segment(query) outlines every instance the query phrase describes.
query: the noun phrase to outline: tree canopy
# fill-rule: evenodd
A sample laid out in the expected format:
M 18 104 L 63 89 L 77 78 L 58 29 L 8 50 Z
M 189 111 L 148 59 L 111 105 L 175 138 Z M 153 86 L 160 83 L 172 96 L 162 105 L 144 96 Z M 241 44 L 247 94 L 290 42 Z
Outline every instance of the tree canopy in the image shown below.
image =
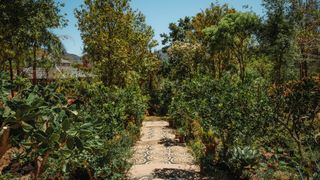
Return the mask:
M 95 64 L 97 68 L 99 75 L 105 84 L 112 85 L 123 86 L 134 79 L 139 80 L 141 79 L 140 73 L 153 70 L 145 70 L 155 65 L 156 65 L 156 59 L 150 52 L 151 50 L 156 44 L 153 39 L 153 31 L 150 26 L 146 25 L 144 16 L 140 13 L 132 10 L 129 5 L 129 1 L 125 0 L 106 1 L 96 0 L 94 1 L 86 1 L 84 6 L 80 9 L 77 10 L 76 14 L 79 20 L 79 28 L 85 44 L 85 51 Z

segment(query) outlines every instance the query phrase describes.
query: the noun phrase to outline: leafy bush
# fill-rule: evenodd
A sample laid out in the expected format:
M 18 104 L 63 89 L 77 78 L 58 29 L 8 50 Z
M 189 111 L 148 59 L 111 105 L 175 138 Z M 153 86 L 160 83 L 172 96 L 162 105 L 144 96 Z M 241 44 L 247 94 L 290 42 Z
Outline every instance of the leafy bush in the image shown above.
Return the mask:
M 53 89 L 46 87 L 34 86 L 23 90 L 13 98 L 4 100 L 3 111 L 1 114 L 1 119 L 2 127 L 7 127 L 10 131 L 10 140 L 12 145 L 23 150 L 19 157 L 24 157 L 26 161 L 18 163 L 23 167 L 30 165 L 34 167 L 33 171 L 35 178 L 40 176 L 50 156 L 54 156 L 57 151 L 67 151 L 65 144 L 70 144 L 68 143 L 79 136 L 69 134 L 70 124 L 77 114 L 77 112 L 70 109 L 65 105 L 66 101 L 63 96 L 64 95 L 54 93 Z
M 83 82 L 78 82 L 77 87 L 71 87 L 69 88 L 79 89 L 79 94 L 74 94 L 74 98 L 78 100 L 78 105 L 80 109 L 78 121 L 82 124 L 79 129 L 85 132 L 83 139 L 86 143 L 83 151 L 72 155 L 68 164 L 73 170 L 70 172 L 81 169 L 91 176 L 100 178 L 121 179 L 130 166 L 127 161 L 130 156 L 130 147 L 139 134 L 139 129 L 142 122 L 143 116 L 147 108 L 147 102 L 148 98 L 142 95 L 140 89 L 134 86 L 123 89 L 111 89 L 106 87 L 99 83 L 88 84 Z M 86 94 L 86 97 L 81 96 L 81 94 Z
M 147 97 L 142 95 L 140 88 L 135 86 L 131 86 L 123 89 L 117 88 L 113 89 L 105 87 L 102 83 L 88 83 L 84 81 L 68 80 L 68 81 L 50 85 L 45 87 L 37 86 L 29 86 L 19 91 L 13 99 L 8 99 L 6 95 L 7 89 L 2 89 L 0 112 L 1 127 L 7 126 L 10 130 L 10 141 L 13 146 L 22 150 L 12 159 L 12 163 L 6 168 L 6 173 L 12 173 L 17 164 L 19 168 L 28 167 L 32 168 L 23 174 L 15 174 L 19 176 L 31 173 L 34 178 L 43 178 L 48 177 L 76 179 L 82 178 L 123 179 L 126 172 L 130 166 L 127 160 L 131 154 L 130 147 L 138 136 L 143 117 L 147 107 Z M 6 81 L 2 81 L 1 88 L 5 88 L 4 83 L 11 84 Z
M 259 136 L 257 128 L 264 126 L 272 116 L 271 107 L 267 105 L 268 101 L 264 90 L 265 88 L 258 81 L 250 83 L 242 84 L 237 77 L 231 81 L 228 76 L 219 81 L 211 79 L 205 76 L 203 77 L 198 77 L 187 81 L 177 88 L 176 94 L 170 107 L 171 109 L 170 114 L 171 118 L 175 120 L 178 126 L 190 126 L 186 129 L 192 130 L 192 121 L 198 119 L 204 131 L 207 132 L 210 130 L 214 131 L 225 146 L 231 146 L 236 141 L 243 144 L 249 143 L 254 136 Z
M 245 148 L 238 151 L 233 150 L 242 147 L 259 147 L 257 154 L 268 153 L 277 154 L 285 159 L 285 171 L 290 172 L 294 172 L 298 175 L 313 177 L 317 175 L 319 171 L 319 156 L 317 139 L 316 135 L 319 129 L 319 120 L 315 117 L 319 111 L 319 81 L 315 79 L 311 79 L 302 81 L 292 82 L 280 87 L 273 87 L 269 88 L 266 82 L 262 79 L 253 79 L 241 82 L 238 77 L 227 75 L 219 80 L 215 80 L 207 76 L 200 75 L 191 79 L 185 80 L 174 88 L 172 102 L 170 106 L 169 114 L 173 122 L 177 128 L 182 128 L 185 130 L 187 139 L 191 141 L 191 146 L 195 151 L 196 156 L 203 165 L 208 166 L 212 166 L 216 165 L 228 167 L 233 172 L 239 176 L 243 176 L 242 172 L 246 166 L 262 163 L 263 161 L 256 162 L 255 154 Z M 263 170 L 256 168 L 248 172 L 252 175 Z M 200 153 L 202 147 L 206 147 Z M 247 153 L 241 154 L 242 150 Z M 290 156 L 283 155 L 288 153 Z
M 152 113 L 153 113 L 161 115 L 165 115 L 168 113 L 168 109 L 171 102 L 173 96 L 173 92 L 174 84 L 173 82 L 166 78 L 164 78 L 158 83 L 158 87 L 149 92 L 150 98 L 149 104 L 150 108 L 149 110 L 151 114 Z
M 292 160 L 298 162 L 299 169 L 302 169 L 304 175 L 309 177 L 320 172 L 319 164 L 320 158 L 319 153 L 319 144 L 316 140 L 316 134 L 319 133 L 320 122 L 317 116 L 320 111 L 320 83 L 319 79 L 314 79 L 313 78 L 288 82 L 280 86 L 271 88 L 271 96 L 275 105 L 275 110 L 277 117 L 273 120 L 276 127 L 281 130 L 282 136 L 279 138 L 283 143 L 279 146 L 286 149 L 293 154 Z

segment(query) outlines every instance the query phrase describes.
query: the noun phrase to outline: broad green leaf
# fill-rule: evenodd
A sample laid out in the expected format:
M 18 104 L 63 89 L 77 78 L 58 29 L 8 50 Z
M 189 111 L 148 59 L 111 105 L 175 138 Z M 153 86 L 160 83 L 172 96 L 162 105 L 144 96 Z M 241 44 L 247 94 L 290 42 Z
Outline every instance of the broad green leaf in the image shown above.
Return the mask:
M 79 114 L 78 111 L 69 111 L 76 116 Z
M 48 143 L 48 139 L 44 136 L 45 135 L 39 132 L 35 133 L 34 135 L 37 139 L 38 140 L 39 140 L 44 143 Z
M 56 121 L 60 121 L 61 122 L 66 116 L 66 112 L 63 110 L 62 109 L 56 118 Z
M 62 153 L 64 157 L 69 158 L 73 153 L 74 152 L 68 149 L 64 149 L 60 151 L 62 152 L 60 153 Z M 66 167 L 65 165 L 64 167 Z
M 36 103 L 36 101 L 38 98 L 38 96 L 36 94 L 32 93 L 30 94 L 29 95 L 26 101 L 28 105 L 32 105 L 35 101 Z
M 50 142 L 59 142 L 60 136 L 58 133 L 53 133 L 50 138 Z
M 79 137 L 76 137 L 74 138 L 76 146 L 79 150 L 83 150 L 83 144 L 80 139 Z
M 84 129 L 88 128 L 92 126 L 92 123 L 86 123 L 82 125 L 81 124 L 80 128 Z
M 6 106 L 4 109 L 3 117 L 6 118 L 10 116 L 11 112 L 12 112 L 10 108 Z
M 73 150 L 75 147 L 75 141 L 73 137 L 69 136 L 67 138 L 67 142 L 66 142 L 68 149 Z
M 29 124 L 23 121 L 21 121 L 21 125 L 22 127 L 25 132 L 30 132 L 33 128 L 34 127 Z
M 92 131 L 84 129 L 82 129 L 81 128 L 80 133 L 82 136 L 86 136 L 92 134 Z
M 65 131 L 69 130 L 70 128 L 71 123 L 69 119 L 70 118 L 65 118 L 62 123 L 62 129 Z
M 48 127 L 46 131 L 46 135 L 49 136 L 51 136 L 54 131 L 55 130 L 51 127 Z

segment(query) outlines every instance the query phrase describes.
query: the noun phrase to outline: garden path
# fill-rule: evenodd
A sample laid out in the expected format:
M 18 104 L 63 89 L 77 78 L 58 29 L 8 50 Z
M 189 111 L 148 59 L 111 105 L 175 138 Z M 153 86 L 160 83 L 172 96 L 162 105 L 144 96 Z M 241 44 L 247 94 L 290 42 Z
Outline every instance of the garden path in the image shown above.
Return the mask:
M 185 144 L 181 144 L 177 142 L 175 135 L 175 130 L 170 128 L 168 122 L 163 120 L 163 118 L 151 116 L 146 118 L 141 129 L 141 137 L 134 147 L 134 153 L 133 157 L 131 161 L 133 165 L 128 174 L 128 178 L 134 180 L 168 179 L 200 179 L 199 171 L 199 167 L 194 163 L 194 159 Z

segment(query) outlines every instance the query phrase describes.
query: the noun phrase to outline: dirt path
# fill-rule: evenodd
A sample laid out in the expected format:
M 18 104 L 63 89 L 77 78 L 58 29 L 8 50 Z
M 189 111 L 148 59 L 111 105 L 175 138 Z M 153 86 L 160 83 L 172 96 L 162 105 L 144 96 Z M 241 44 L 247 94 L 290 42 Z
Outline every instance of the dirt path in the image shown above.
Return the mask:
M 147 117 L 143 124 L 141 131 L 141 139 L 136 144 L 134 148 L 134 154 L 132 160 L 133 166 L 129 172 L 129 179 L 138 180 L 161 179 L 199 179 L 199 167 L 194 164 L 194 159 L 185 145 L 177 143 L 175 139 L 175 131 L 169 128 L 169 123 L 163 120 L 159 117 Z

